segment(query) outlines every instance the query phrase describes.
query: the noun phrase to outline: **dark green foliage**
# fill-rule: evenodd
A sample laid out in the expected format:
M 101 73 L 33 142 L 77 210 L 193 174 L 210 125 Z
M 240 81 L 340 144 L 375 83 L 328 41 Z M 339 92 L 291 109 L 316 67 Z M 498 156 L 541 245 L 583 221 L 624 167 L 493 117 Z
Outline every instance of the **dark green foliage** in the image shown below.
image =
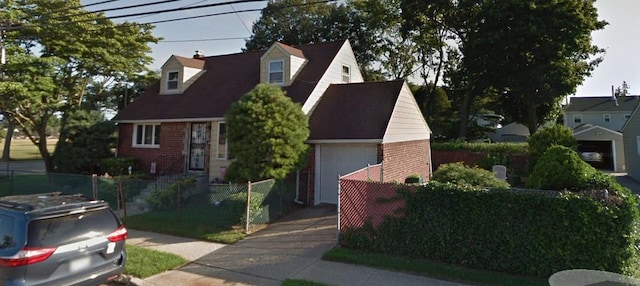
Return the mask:
M 240 224 L 244 226 L 246 223 L 247 192 L 234 193 L 227 201 L 222 203 L 229 208 L 230 212 L 231 213 L 241 218 Z M 251 202 L 250 213 L 251 223 L 262 212 L 263 208 L 264 195 L 260 193 L 253 192 L 251 195 Z
M 436 260 L 471 267 L 523 275 L 546 277 L 560 270 L 573 269 L 588 269 L 601 270 L 630 275 L 636 274 L 640 266 L 639 253 L 640 249 L 638 199 L 624 191 L 613 204 L 606 204 L 589 196 L 580 196 L 570 193 L 551 196 L 533 192 L 523 193 L 505 190 L 489 190 L 432 182 L 414 192 L 400 191 L 398 195 L 405 200 L 404 217 L 390 216 L 375 230 L 367 228 L 345 232 L 350 234 L 341 238 L 341 243 L 353 247 L 358 247 L 377 252 Z
M 308 146 L 305 142 L 309 135 L 308 119 L 299 106 L 288 97 L 281 88 L 275 85 L 259 84 L 253 90 L 246 94 L 233 104 L 226 116 L 229 144 L 229 152 L 237 156 L 226 172 L 226 180 L 236 182 L 256 181 L 269 178 L 281 179 L 303 165 Z
M 529 151 L 529 163 L 531 168 L 534 167 L 539 157 L 551 146 L 556 145 L 565 146 L 576 150 L 577 146 L 577 141 L 575 138 L 571 129 L 563 125 L 557 124 L 540 129 L 528 138 Z
M 108 173 L 111 176 L 116 176 L 129 175 L 129 168 L 131 165 L 132 173 L 138 171 L 138 159 L 131 157 L 111 157 L 100 160 L 100 164 L 101 169 L 104 173 Z
M 516 153 L 517 154 L 524 153 L 528 153 L 528 144 L 524 143 L 473 143 L 467 142 L 458 141 L 454 142 L 431 143 L 431 150 L 446 151 L 455 151 L 480 152 L 506 154 Z
M 184 179 L 179 179 L 174 182 L 165 189 L 161 189 L 154 191 L 150 197 L 147 200 L 148 203 L 153 210 L 168 210 L 175 209 L 179 207 L 179 200 L 182 200 L 182 195 L 187 192 L 187 191 L 196 187 L 196 178 L 182 178 Z
M 116 126 L 113 122 L 104 120 L 104 115 L 98 111 L 91 111 L 77 110 L 68 114 L 67 124 L 61 130 L 61 138 L 65 138 L 58 141 L 55 151 L 53 155 L 56 168 L 55 171 L 61 173 L 95 174 L 102 173 L 100 169 L 100 161 L 104 158 L 113 156 L 112 150 L 115 146 L 116 138 L 115 134 L 116 130 Z
M 466 185 L 473 186 L 495 188 L 506 188 L 510 187 L 509 183 L 503 180 L 497 179 L 494 174 L 490 171 L 475 167 L 469 167 L 460 162 L 456 163 L 442 164 L 433 174 L 431 179 L 443 183 L 450 183 L 462 186 Z
M 530 188 L 548 190 L 563 190 L 578 191 L 588 186 L 586 183 L 588 179 L 594 177 L 598 171 L 587 163 L 583 161 L 575 151 L 567 147 L 555 145 L 547 149 L 539 159 L 532 172 L 527 182 L 527 187 Z

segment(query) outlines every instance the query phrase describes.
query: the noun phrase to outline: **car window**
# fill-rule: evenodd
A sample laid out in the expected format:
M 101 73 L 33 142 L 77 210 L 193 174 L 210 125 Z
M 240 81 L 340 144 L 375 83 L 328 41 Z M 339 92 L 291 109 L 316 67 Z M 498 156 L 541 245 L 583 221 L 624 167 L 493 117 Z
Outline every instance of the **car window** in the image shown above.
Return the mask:
M 5 249 L 14 246 L 15 218 L 10 216 L 4 215 L 0 215 L 0 249 Z
M 80 241 L 95 237 L 108 235 L 119 227 L 119 222 L 115 216 L 108 210 L 100 210 L 86 213 L 32 221 L 29 225 L 28 232 L 28 245 L 32 247 L 51 246 L 63 245 Z

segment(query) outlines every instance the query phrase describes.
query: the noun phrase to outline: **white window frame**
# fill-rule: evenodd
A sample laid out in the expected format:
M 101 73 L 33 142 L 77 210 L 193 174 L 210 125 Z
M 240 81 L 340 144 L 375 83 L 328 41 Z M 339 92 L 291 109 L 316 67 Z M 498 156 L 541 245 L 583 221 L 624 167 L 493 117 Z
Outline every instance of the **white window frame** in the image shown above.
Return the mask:
M 216 159 L 219 160 L 228 160 L 228 144 L 227 129 L 226 122 L 218 122 L 217 134 L 216 147 Z M 221 126 L 224 125 L 225 127 L 224 142 L 225 143 L 221 144 Z M 224 150 L 221 150 L 221 145 L 223 145 Z M 225 153 L 221 154 L 221 152 L 222 151 Z
M 285 78 L 285 64 L 284 60 L 280 59 L 281 60 L 272 60 L 268 62 L 268 68 L 267 66 L 268 72 L 268 83 L 281 85 L 284 84 Z M 274 73 L 280 73 L 282 76 L 280 81 L 278 81 L 272 80 L 272 74 L 276 74 Z M 280 71 L 276 70 L 272 70 L 272 64 L 276 64 L 274 63 L 281 63 L 282 67 Z
M 582 114 L 576 114 L 574 115 L 573 116 L 573 122 L 577 124 L 581 124 L 583 121 Z
M 351 73 L 351 69 L 349 65 L 343 64 L 342 67 L 341 71 L 342 81 L 344 83 L 350 83 Z
M 609 114 L 603 114 L 603 119 L 604 123 L 610 123 L 611 121 L 611 115 Z
M 136 148 L 160 148 L 161 130 L 161 123 L 153 123 L 148 123 L 134 124 L 133 132 L 132 137 L 132 146 Z M 145 141 L 148 137 L 147 132 L 151 131 L 150 143 Z M 141 137 L 139 141 L 139 135 L 139 133 Z M 160 138 L 156 138 L 157 134 Z M 143 128 L 140 130 L 138 129 Z
M 179 71 L 175 70 L 171 70 L 173 71 L 167 71 L 166 78 L 167 76 L 166 85 L 166 90 L 169 91 L 175 91 L 179 89 L 179 81 L 180 75 Z M 174 73 L 176 74 L 176 78 L 175 79 L 171 79 L 171 74 L 175 74 Z M 172 88 L 170 87 L 171 83 L 175 83 L 175 88 Z

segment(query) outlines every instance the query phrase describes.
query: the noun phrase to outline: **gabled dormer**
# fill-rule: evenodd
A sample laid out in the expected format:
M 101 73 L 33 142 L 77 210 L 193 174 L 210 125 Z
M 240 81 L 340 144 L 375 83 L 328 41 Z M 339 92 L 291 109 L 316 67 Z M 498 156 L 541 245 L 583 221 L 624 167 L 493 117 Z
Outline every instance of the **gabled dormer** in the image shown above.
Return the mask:
M 165 63 L 162 67 L 160 95 L 180 94 L 184 92 L 191 84 L 205 72 L 204 68 L 205 62 L 204 56 L 200 52 L 196 52 L 193 58 L 189 58 L 173 55 Z
M 270 83 L 286 86 L 290 85 L 297 75 L 302 69 L 307 62 L 307 60 L 301 50 L 278 42 L 276 42 L 261 56 L 260 73 L 260 81 Z

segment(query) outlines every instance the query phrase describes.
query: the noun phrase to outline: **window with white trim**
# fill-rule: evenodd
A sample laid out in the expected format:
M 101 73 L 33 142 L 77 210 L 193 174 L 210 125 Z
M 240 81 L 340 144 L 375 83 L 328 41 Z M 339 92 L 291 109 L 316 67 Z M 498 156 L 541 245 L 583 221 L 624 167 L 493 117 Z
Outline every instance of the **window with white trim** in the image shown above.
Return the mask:
M 268 65 L 268 81 L 269 83 L 280 84 L 284 83 L 284 61 L 282 60 L 276 60 L 274 61 L 270 61 Z
M 158 123 L 151 124 L 137 124 L 134 126 L 133 143 L 134 141 L 133 147 L 153 147 L 157 148 L 160 144 L 161 125 Z
M 583 123 L 582 122 L 582 115 L 580 114 L 576 114 L 572 117 L 574 118 L 574 123 L 579 124 Z
M 225 122 L 219 122 L 218 125 L 218 131 L 217 152 L 217 159 L 224 160 L 228 159 L 228 157 L 227 130 Z
M 611 120 L 611 115 L 609 114 L 604 114 L 603 117 L 604 123 L 609 123 Z
M 625 121 L 626 120 L 628 120 L 630 118 L 631 114 L 624 114 Z
M 350 67 L 347 65 L 343 65 L 342 68 L 342 82 L 345 83 L 350 83 Z
M 166 89 L 169 90 L 177 90 L 178 88 L 179 76 L 179 72 L 177 71 L 171 71 L 167 72 L 167 79 L 166 83 L 167 83 Z

